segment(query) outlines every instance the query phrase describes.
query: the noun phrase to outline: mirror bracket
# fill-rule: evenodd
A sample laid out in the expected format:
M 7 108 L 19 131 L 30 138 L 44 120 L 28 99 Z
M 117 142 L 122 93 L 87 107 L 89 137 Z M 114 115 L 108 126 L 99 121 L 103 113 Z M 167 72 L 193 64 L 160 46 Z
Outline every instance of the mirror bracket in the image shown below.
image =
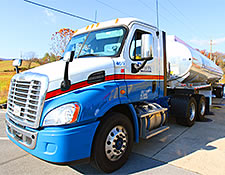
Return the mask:
M 61 83 L 61 90 L 64 91 L 68 90 L 70 87 L 71 86 L 71 82 L 68 77 L 69 66 L 69 62 L 66 62 L 64 74 L 64 79 Z
M 152 57 L 148 58 L 146 58 L 140 66 L 138 64 L 134 63 L 131 64 L 131 72 L 133 73 L 137 73 L 146 65 L 147 61 L 151 60 L 154 58 Z
M 69 63 L 72 62 L 74 57 L 75 51 L 70 51 L 72 52 L 66 52 L 64 56 L 63 60 L 66 61 L 64 73 L 64 79 L 61 83 L 61 90 L 64 91 L 68 90 L 71 86 L 71 80 L 70 82 L 68 74 L 69 70 Z

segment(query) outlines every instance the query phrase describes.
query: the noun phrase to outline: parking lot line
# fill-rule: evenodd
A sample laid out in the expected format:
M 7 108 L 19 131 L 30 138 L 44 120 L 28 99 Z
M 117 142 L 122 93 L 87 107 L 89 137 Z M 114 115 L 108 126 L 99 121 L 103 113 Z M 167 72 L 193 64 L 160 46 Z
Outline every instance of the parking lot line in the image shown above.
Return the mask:
M 9 140 L 9 138 L 7 137 L 0 137 L 0 140 Z
M 5 114 L 7 112 L 4 110 L 0 110 L 0 114 Z

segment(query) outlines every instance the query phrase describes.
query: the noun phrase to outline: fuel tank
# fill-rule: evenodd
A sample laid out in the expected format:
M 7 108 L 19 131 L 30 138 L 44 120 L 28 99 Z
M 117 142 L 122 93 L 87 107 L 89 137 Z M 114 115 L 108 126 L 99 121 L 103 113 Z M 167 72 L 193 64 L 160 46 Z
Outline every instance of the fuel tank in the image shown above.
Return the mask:
M 212 61 L 208 58 L 200 53 L 200 52 L 193 48 L 177 37 L 173 35 L 168 35 L 170 36 L 167 36 L 166 44 L 167 54 L 168 71 L 169 76 L 168 81 L 177 81 L 181 83 L 212 83 L 222 78 L 223 73 L 222 69 L 218 66 Z

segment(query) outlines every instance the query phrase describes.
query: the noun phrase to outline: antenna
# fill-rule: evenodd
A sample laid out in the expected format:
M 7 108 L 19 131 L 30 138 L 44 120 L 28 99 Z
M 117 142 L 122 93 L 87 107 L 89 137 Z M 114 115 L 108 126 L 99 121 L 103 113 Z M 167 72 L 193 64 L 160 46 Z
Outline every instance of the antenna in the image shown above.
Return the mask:
M 97 22 L 97 9 L 95 12 L 95 22 Z
M 83 17 L 69 13 L 55 8 L 49 7 L 45 5 L 44 5 L 34 2 L 28 0 L 24 0 L 24 2 L 30 3 L 37 6 L 49 9 L 57 12 L 60 13 L 70 16 L 83 20 L 89 22 L 93 23 L 97 23 L 97 22 Z
M 157 27 L 159 31 L 159 18 L 158 5 L 158 0 L 156 0 L 156 11 L 157 15 L 156 13 L 157 17 Z

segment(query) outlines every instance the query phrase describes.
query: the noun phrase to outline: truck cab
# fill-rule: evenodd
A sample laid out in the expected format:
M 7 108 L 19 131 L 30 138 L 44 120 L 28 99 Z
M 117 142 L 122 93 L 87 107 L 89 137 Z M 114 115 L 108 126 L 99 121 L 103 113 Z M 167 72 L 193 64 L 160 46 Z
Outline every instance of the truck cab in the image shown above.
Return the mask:
M 96 167 L 106 172 L 111 172 L 121 167 L 126 161 L 131 151 L 133 142 L 139 142 L 139 138 L 147 139 L 168 129 L 166 125 L 167 117 L 167 100 L 165 92 L 166 85 L 165 32 L 160 31 L 155 27 L 136 19 L 124 18 L 90 25 L 82 29 L 77 30 L 74 36 L 70 41 L 66 49 L 62 60 L 51 63 L 17 74 L 12 78 L 8 98 L 6 118 L 6 128 L 7 134 L 11 141 L 24 150 L 33 155 L 48 162 L 59 163 L 65 163 L 82 160 L 89 160 L 93 161 Z

